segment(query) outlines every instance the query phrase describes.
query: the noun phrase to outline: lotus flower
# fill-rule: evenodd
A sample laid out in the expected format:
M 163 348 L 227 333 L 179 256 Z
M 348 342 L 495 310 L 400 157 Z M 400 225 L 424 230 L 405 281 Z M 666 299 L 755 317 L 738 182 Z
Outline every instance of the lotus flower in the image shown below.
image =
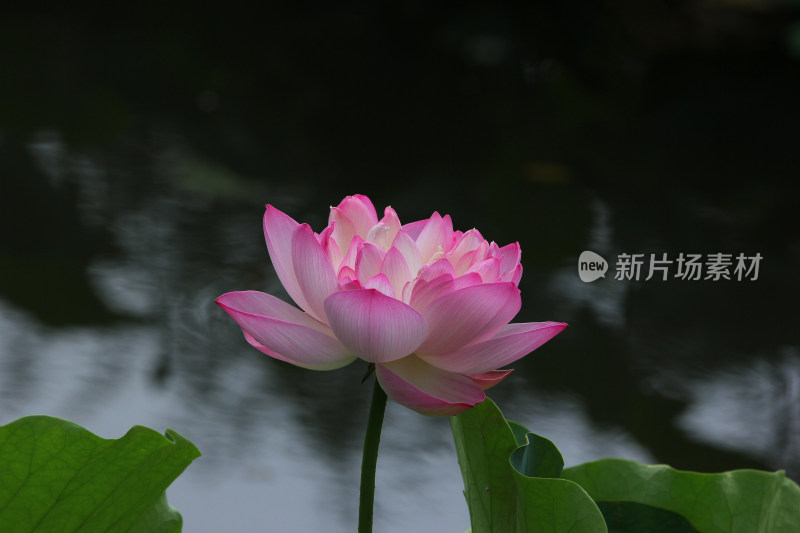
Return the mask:
M 509 323 L 522 306 L 518 285 L 522 272 L 518 242 L 501 247 L 486 241 L 476 229 L 454 232 L 450 217 L 434 213 L 430 218 L 403 225 L 390 206 L 379 221 L 373 203 L 364 195 L 353 195 L 331 209 L 328 226 L 319 234 L 268 204 L 263 223 L 268 251 L 279 279 L 299 309 L 271 295 L 255 291 L 229 292 L 215 301 L 239 324 L 248 343 L 267 355 L 304 368 L 326 370 L 340 368 L 359 358 L 374 364 L 378 381 L 389 397 L 408 408 L 427 415 L 446 416 L 461 413 L 486 399 L 483 391 L 503 380 L 512 370 L 497 370 L 534 350 L 564 329 L 566 324 L 553 322 Z

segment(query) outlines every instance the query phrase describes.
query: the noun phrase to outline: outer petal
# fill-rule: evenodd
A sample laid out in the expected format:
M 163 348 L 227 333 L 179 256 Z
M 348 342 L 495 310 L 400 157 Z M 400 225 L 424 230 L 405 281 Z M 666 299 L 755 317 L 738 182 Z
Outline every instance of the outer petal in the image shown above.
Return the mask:
M 496 335 L 490 339 L 470 345 L 454 353 L 443 355 L 433 355 L 423 357 L 427 362 L 448 371 L 469 374 L 480 374 L 510 364 L 539 347 L 567 327 L 566 323 L 548 322 L 524 323 L 509 324 Z
M 421 311 L 429 327 L 428 339 L 417 350 L 418 355 L 440 355 L 452 353 L 473 342 L 479 342 L 493 336 L 515 316 L 521 307 L 520 293 L 516 286 L 508 282 L 473 285 L 445 295 L 425 307 Z
M 234 291 L 222 295 L 216 299 L 216 303 L 225 309 L 231 309 L 241 312 L 257 315 L 266 316 L 303 325 L 327 334 L 333 336 L 332 332 L 329 327 L 297 308 L 270 294 L 257 291 Z
M 474 382 L 484 391 L 496 385 L 506 377 L 513 372 L 513 369 L 509 369 L 505 370 L 493 370 L 485 373 L 468 375 L 466 376 Z
M 324 308 L 324 300 L 337 289 L 337 276 L 325 252 L 308 224 L 302 224 L 294 232 L 292 243 L 292 256 L 296 278 L 309 307 L 304 309 L 315 318 L 327 323 Z
M 299 225 L 294 219 L 270 205 L 267 205 L 263 221 L 264 234 L 269 254 L 276 273 L 284 288 L 297 305 L 304 309 L 309 309 L 309 305 L 304 296 L 295 275 L 292 256 L 292 235 Z
M 281 361 L 295 365 L 300 367 L 314 370 L 315 368 L 302 364 L 278 353 L 262 345 L 246 331 L 242 330 L 246 340 L 249 344 L 263 353 Z M 321 367 L 317 370 L 323 370 Z
M 483 401 L 486 397 L 480 387 L 468 377 L 440 370 L 427 364 L 413 355 L 396 361 L 376 365 L 377 378 L 385 392 L 396 402 L 420 413 L 433 416 L 450 416 L 465 411 Z
M 332 329 L 340 341 L 357 355 L 366 361 L 380 363 L 396 360 L 412 353 L 427 336 L 428 329 L 424 319 L 420 313 L 401 301 L 387 296 L 375 289 L 360 289 L 334 293 L 325 302 L 325 309 Z
M 243 330 L 248 341 L 262 352 L 281 360 L 303 367 L 321 370 L 328 370 L 342 367 L 356 358 L 329 331 L 327 327 L 288 304 L 270 295 L 253 291 L 225 293 L 215 300 L 237 323 Z

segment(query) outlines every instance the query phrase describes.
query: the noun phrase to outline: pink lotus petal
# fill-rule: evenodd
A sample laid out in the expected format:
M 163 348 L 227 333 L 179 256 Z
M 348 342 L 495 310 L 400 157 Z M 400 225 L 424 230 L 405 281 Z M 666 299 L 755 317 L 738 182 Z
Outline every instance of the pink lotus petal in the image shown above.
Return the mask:
M 519 282 L 520 282 L 523 270 L 523 268 L 521 264 L 519 264 L 515 269 L 511 277 L 511 281 L 516 285 L 518 286 Z
M 355 271 L 356 260 L 360 249 L 364 241 L 360 236 L 354 236 L 352 240 L 349 244 L 348 250 L 343 258 L 339 268 L 347 267 Z
M 334 370 L 340 368 L 349 364 L 358 358 L 348 352 L 349 356 L 337 360 L 334 359 L 317 364 L 310 364 L 301 362 L 282 355 L 262 345 L 246 331 L 243 330 L 244 336 L 247 342 L 252 346 L 263 353 L 275 359 L 303 368 L 321 371 Z
M 339 290 L 352 290 L 363 289 L 364 287 L 359 280 L 349 277 L 343 277 L 338 281 Z
M 348 350 L 332 335 L 321 330 L 324 326 L 285 303 L 277 304 L 281 301 L 264 293 L 242 292 L 222 295 L 216 301 L 236 322 L 243 330 L 248 341 L 265 353 L 278 359 L 307 368 L 326 370 L 342 367 L 355 359 L 354 355 Z M 278 316 L 269 316 L 249 311 L 260 307 L 264 304 L 263 312 L 273 312 Z
M 421 314 L 401 301 L 387 296 L 375 289 L 361 289 L 334 293 L 325 301 L 325 307 L 332 330 L 343 344 L 364 360 L 371 362 L 386 362 L 401 358 L 413 352 L 425 338 L 427 334 L 427 326 Z
M 397 248 L 390 248 L 383 260 L 381 268 L 381 273 L 385 274 L 393 289 L 394 295 L 402 296 L 404 286 L 411 280 L 411 273 L 403 255 Z
M 424 219 L 406 224 L 401 227 L 402 231 L 409 235 L 412 239 L 416 241 L 422 231 L 427 224 L 429 219 Z
M 403 256 L 407 264 L 412 277 L 416 277 L 418 274 L 422 265 L 420 254 L 415 242 L 408 234 L 403 231 L 399 231 L 392 244 L 392 248 L 396 248 Z
M 324 305 L 325 299 L 337 289 L 337 277 L 329 260 L 310 227 L 306 224 L 301 224 L 294 232 L 292 243 L 292 256 L 296 278 L 309 307 L 305 310 L 317 319 L 327 323 L 325 316 Z
M 376 365 L 376 374 L 382 388 L 396 402 L 422 414 L 433 416 L 452 416 L 473 407 L 484 400 L 485 396 L 480 387 L 468 377 L 440 370 L 427 364 L 413 355 L 392 362 Z
M 501 272 L 513 272 L 519 264 L 521 259 L 521 251 L 518 241 L 500 248 L 494 243 L 490 246 L 489 255 L 493 257 L 498 257 L 502 259 Z
M 479 274 L 483 282 L 490 283 L 500 281 L 501 268 L 503 259 L 495 257 L 490 257 L 477 262 L 470 267 L 468 272 L 474 272 Z M 505 282 L 509 280 L 501 280 Z
M 475 285 L 444 295 L 421 310 L 429 328 L 429 334 L 426 340 L 417 350 L 418 355 L 442 355 L 452 353 L 471 343 L 481 341 L 491 337 L 511 320 L 517 313 L 521 306 L 520 291 L 513 283 L 504 282 Z
M 262 345 L 246 331 L 242 330 L 243 333 L 246 340 L 249 344 L 263 353 L 271 357 L 290 364 L 304 368 L 315 369 L 306 365 L 300 364 L 300 363 L 282 355 Z M 319 370 L 323 370 L 321 367 Z
M 346 214 L 341 210 L 337 208 L 331 208 L 329 219 L 329 227 L 333 228 L 332 236 L 340 247 L 340 252 L 343 257 L 346 255 L 356 234 L 356 229 L 354 224 Z
M 475 272 L 470 272 L 465 274 L 454 279 L 453 290 L 454 291 L 464 288 L 484 283 L 484 281 L 481 277 L 479 273 Z
M 400 222 L 399 218 L 395 210 L 391 207 L 387 206 L 384 211 L 384 217 L 378 222 L 389 227 L 392 233 L 392 241 L 395 237 L 400 230 L 402 226 Z
M 454 277 L 450 274 L 443 274 L 429 281 L 418 277 L 413 284 L 409 300 L 409 304 L 420 312 L 431 303 L 437 300 L 441 297 L 454 291 Z
M 410 284 L 411 293 L 408 297 L 409 302 L 416 310 L 421 310 L 431 303 L 445 295 L 464 288 L 484 283 L 481 277 L 478 273 L 468 273 L 462 276 L 455 278 L 451 273 L 445 273 L 427 282 L 423 277 L 418 278 Z M 450 265 L 447 260 L 443 258 L 442 263 Z
M 270 317 L 307 326 L 327 334 L 332 335 L 330 328 L 301 310 L 270 294 L 257 291 L 234 291 L 222 295 L 216 299 L 216 303 L 225 309 L 230 308 L 240 312 Z
M 442 224 L 443 222 L 445 232 L 445 236 L 443 246 L 445 252 L 449 252 L 455 244 L 454 231 L 451 216 L 446 214 L 442 219 Z
M 371 201 L 365 195 L 355 195 L 346 197 L 336 208 L 332 208 L 331 216 L 336 210 L 337 214 L 342 214 L 352 222 L 356 234 L 365 239 L 369 231 L 378 221 L 377 214 Z
M 383 294 L 392 298 L 395 298 L 395 292 L 389 280 L 385 274 L 381 273 L 371 278 L 364 284 L 364 288 L 375 289 L 379 291 Z
M 449 248 L 449 251 L 453 252 L 452 251 L 452 250 L 457 244 L 463 238 L 464 232 L 460 231 L 461 230 L 457 230 L 453 232 L 453 234 Z
M 318 239 L 321 245 L 325 248 L 326 246 L 326 241 L 330 238 L 332 233 L 334 230 L 335 224 L 331 223 L 318 235 Z
M 391 207 L 387 207 L 383 218 L 374 226 L 369 231 L 366 240 L 375 244 L 385 250 L 388 250 L 396 237 L 401 227 L 400 222 L 395 212 Z
M 474 382 L 484 391 L 485 391 L 494 386 L 504 379 L 513 372 L 513 369 L 509 369 L 505 370 L 493 370 L 485 373 L 468 375 L 466 376 Z
M 452 224 L 448 216 L 442 218 L 436 211 L 432 216 L 421 232 L 416 240 L 417 247 L 420 252 L 421 259 L 423 263 L 429 262 L 437 251 L 445 251 L 444 246 L 449 243 L 453 233 Z
M 400 299 L 405 303 L 411 305 L 410 302 L 414 286 L 417 280 L 414 280 L 404 285 L 402 294 Z
M 386 226 L 380 223 L 378 223 L 370 229 L 365 239 L 368 242 L 375 245 L 380 248 L 385 250 L 388 249 L 391 242 L 389 235 L 390 229 Z
M 454 264 L 455 272 L 458 277 L 468 271 L 472 265 L 479 261 L 483 256 L 480 250 L 472 250 L 461 256 Z M 448 259 L 452 261 L 454 259 L 448 256 Z
M 319 241 L 329 260 L 335 271 L 342 262 L 342 252 L 338 244 L 332 235 L 335 225 L 333 224 L 327 226 L 319 236 Z
M 292 237 L 295 230 L 299 225 L 296 221 L 284 213 L 270 205 L 267 205 L 263 221 L 264 234 L 269 255 L 276 273 L 283 286 L 289 295 L 298 306 L 307 310 L 311 308 L 303 295 L 294 271 L 292 256 Z
M 344 266 L 339 269 L 337 276 L 340 281 L 345 277 L 353 279 L 357 278 L 355 271 L 351 267 Z
M 359 279 L 363 281 L 371 278 L 380 273 L 385 253 L 380 247 L 366 241 L 360 248 L 356 257 L 355 271 Z
M 454 264 L 458 263 L 462 256 L 466 254 L 480 249 L 482 244 L 486 242 L 485 240 L 477 229 L 473 229 L 464 233 L 448 255 L 450 259 Z M 483 255 L 481 254 L 481 259 Z
M 445 370 L 467 374 L 478 374 L 507 365 L 521 358 L 542 345 L 567 327 L 567 323 L 541 322 L 539 323 L 516 323 L 505 326 L 497 335 L 487 340 L 469 345 L 454 353 L 442 355 L 435 355 L 423 356 L 427 362 Z
M 452 264 L 448 259 L 440 259 L 432 263 L 424 266 L 419 273 L 419 278 L 426 281 L 432 280 L 442 275 L 447 274 L 453 277 L 457 276 Z

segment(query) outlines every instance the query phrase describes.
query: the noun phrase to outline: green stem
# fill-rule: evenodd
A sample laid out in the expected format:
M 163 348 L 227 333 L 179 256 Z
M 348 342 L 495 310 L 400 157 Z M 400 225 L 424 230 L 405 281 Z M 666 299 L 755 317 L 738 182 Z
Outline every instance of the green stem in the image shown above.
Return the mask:
M 358 533 L 372 533 L 374 497 L 376 465 L 381 431 L 387 399 L 386 395 L 376 378 L 374 386 L 363 450 L 361 476 L 359 515 L 359 524 Z

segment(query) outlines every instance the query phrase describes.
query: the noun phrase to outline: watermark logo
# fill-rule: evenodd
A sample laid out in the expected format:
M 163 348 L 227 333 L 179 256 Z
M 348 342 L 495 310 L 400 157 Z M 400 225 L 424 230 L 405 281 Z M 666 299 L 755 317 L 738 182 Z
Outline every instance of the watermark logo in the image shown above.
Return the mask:
M 603 257 L 591 251 L 583 251 L 580 255 L 578 262 L 578 272 L 580 279 L 584 282 L 592 282 L 600 278 L 605 278 L 605 274 L 608 269 L 608 264 Z
M 633 253 L 621 253 L 617 255 L 613 279 L 621 281 L 647 281 L 654 279 L 661 281 L 672 279 L 686 281 L 706 280 L 715 282 L 724 280 L 729 281 L 758 280 L 760 266 L 763 256 L 759 253 L 748 255 L 744 253 L 735 254 L 718 252 L 705 254 L 697 253 L 682 253 L 671 257 L 666 253 L 657 254 Z M 592 282 L 601 277 L 605 278 L 605 274 L 609 267 L 605 259 L 592 251 L 582 251 L 578 261 L 578 271 L 580 279 L 584 282 Z

